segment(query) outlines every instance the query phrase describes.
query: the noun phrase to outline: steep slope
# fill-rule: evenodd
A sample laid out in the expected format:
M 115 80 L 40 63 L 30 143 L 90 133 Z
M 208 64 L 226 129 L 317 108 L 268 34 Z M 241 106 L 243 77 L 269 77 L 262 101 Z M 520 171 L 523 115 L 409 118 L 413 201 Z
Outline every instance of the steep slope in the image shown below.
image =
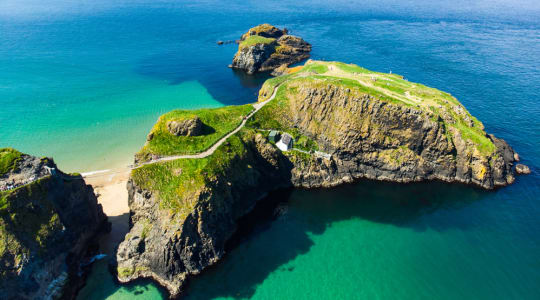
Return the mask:
M 91 187 L 86 185 L 80 175 L 68 175 L 59 171 L 53 161 L 47 158 L 38 158 L 23 154 L 13 149 L 0 149 L 0 217 L 0 291 L 3 299 L 55 299 L 62 296 L 69 298 L 76 290 L 81 281 L 78 274 L 81 260 L 85 254 L 91 240 L 106 224 L 106 219 Z
M 482 123 L 468 113 L 466 109 L 451 95 L 419 84 L 408 82 L 398 75 L 372 72 L 354 65 L 309 61 L 301 72 L 268 80 L 261 90 L 261 100 L 265 99 L 277 84 L 281 83 L 277 97 L 250 120 L 251 127 L 262 129 L 279 129 L 292 132 L 314 140 L 321 150 L 331 154 L 336 166 L 335 179 L 365 177 L 369 178 L 405 182 L 433 179 L 471 183 L 490 189 L 512 183 L 514 179 L 512 168 L 515 153 L 505 142 L 485 133 Z

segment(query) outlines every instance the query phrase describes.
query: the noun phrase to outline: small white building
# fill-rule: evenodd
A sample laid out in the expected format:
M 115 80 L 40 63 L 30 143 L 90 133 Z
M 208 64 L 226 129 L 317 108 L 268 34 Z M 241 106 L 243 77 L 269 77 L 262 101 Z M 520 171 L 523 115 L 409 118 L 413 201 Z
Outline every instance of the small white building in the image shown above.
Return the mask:
M 283 151 L 287 151 L 291 149 L 293 146 L 293 139 L 289 134 L 285 133 L 281 136 L 281 138 L 276 144 L 276 145 L 279 149 Z

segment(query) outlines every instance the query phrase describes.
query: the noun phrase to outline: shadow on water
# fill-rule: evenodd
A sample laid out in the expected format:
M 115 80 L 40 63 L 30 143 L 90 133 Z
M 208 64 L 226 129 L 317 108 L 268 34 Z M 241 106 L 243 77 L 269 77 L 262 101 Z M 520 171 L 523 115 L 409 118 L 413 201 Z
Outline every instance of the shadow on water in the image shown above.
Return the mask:
M 201 53 L 184 53 L 170 52 L 151 56 L 139 62 L 135 70 L 135 72 L 141 75 L 165 81 L 171 85 L 177 85 L 187 81 L 196 81 L 203 85 L 212 97 L 225 105 L 235 105 L 256 102 L 258 94 L 258 91 L 266 79 L 270 78 L 269 73 L 264 73 L 249 75 L 242 71 L 229 68 L 227 65 L 232 58 L 235 52 L 231 52 L 228 59 L 223 58 L 219 59 L 215 58 L 212 53 L 202 57 Z M 214 52 L 211 48 L 217 46 L 204 44 L 205 52 Z M 185 101 L 192 101 L 195 99 L 185 99 Z M 202 64 L 200 60 L 204 60 Z
M 253 296 L 257 288 L 274 270 L 293 271 L 294 267 L 286 265 L 298 256 L 307 253 L 314 244 L 311 235 L 322 235 L 332 223 L 353 219 L 357 219 L 421 231 L 429 229 L 440 231 L 458 228 L 464 230 L 473 228 L 475 224 L 474 212 L 467 212 L 472 215 L 457 217 L 467 207 L 476 201 L 488 197 L 494 193 L 463 185 L 432 182 L 409 184 L 400 184 L 363 180 L 357 183 L 330 189 L 303 190 L 291 189 L 274 192 L 258 205 L 252 213 L 239 221 L 240 231 L 234 235 L 227 247 L 227 255 L 216 265 L 206 270 L 203 274 L 192 279 L 186 293 L 185 299 L 212 299 L 218 297 L 249 298 Z

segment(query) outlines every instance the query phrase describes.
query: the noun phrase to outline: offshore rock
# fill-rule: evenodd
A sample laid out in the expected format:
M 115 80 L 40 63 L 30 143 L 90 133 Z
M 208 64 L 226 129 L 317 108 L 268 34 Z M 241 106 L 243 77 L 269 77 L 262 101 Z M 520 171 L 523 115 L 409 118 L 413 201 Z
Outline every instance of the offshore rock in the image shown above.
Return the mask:
M 516 167 L 516 172 L 519 174 L 530 174 L 531 172 L 530 168 L 527 166 L 523 164 L 517 164 Z
M 281 30 L 269 24 L 262 24 L 251 29 L 241 37 L 238 51 L 235 55 L 232 63 L 230 67 L 245 70 L 249 75 L 258 72 L 271 71 L 283 65 L 287 66 L 299 62 L 308 58 L 311 50 L 311 45 L 299 37 L 288 35 L 287 29 Z

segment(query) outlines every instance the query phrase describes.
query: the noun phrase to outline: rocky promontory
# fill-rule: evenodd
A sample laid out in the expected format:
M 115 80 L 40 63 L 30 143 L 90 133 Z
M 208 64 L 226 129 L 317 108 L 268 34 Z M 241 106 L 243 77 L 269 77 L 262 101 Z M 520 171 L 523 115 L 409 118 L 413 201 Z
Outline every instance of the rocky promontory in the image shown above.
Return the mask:
M 152 278 L 168 289 L 171 295 L 180 295 L 189 278 L 215 263 L 225 254 L 225 244 L 237 230 L 237 220 L 251 211 L 270 191 L 284 187 L 329 187 L 363 178 L 401 182 L 433 180 L 471 184 L 487 189 L 514 183 L 516 153 L 506 142 L 486 133 L 481 122 L 474 117 L 452 95 L 406 80 L 399 75 L 374 72 L 355 65 L 333 62 L 309 61 L 302 67 L 290 70 L 289 74 L 267 80 L 259 92 L 259 104 L 266 104 L 250 118 L 239 132 L 233 135 L 211 155 L 199 158 L 186 158 L 145 165 L 132 171 L 128 186 L 132 228 L 117 252 L 118 278 L 123 283 L 143 277 Z M 216 138 L 210 134 L 194 137 L 174 137 L 163 124 L 176 115 L 165 115 L 151 131 L 162 139 L 147 142 L 140 157 L 144 159 L 181 153 L 191 145 Z M 230 129 L 238 126 L 246 111 L 242 106 L 216 109 L 201 110 L 196 113 L 210 121 L 217 115 L 230 122 Z M 294 138 L 293 146 L 283 151 L 277 147 L 276 133 Z M 224 122 L 204 121 L 217 133 Z
M 2 148 L 0 152 L 0 292 L 2 299 L 57 299 L 61 297 L 70 299 L 82 283 L 80 265 L 93 238 L 102 230 L 106 228 L 107 220 L 93 191 L 78 174 L 66 174 L 58 170 L 53 160 L 49 158 L 39 158 L 27 155 L 10 148 Z
M 279 29 L 269 24 L 263 24 L 252 28 L 240 38 L 238 51 L 233 58 L 231 66 L 233 68 L 245 70 L 248 74 L 252 74 L 256 72 L 272 71 L 282 66 L 288 66 L 292 64 L 300 62 L 308 58 L 311 50 L 311 45 L 299 37 L 289 35 L 287 29 Z

